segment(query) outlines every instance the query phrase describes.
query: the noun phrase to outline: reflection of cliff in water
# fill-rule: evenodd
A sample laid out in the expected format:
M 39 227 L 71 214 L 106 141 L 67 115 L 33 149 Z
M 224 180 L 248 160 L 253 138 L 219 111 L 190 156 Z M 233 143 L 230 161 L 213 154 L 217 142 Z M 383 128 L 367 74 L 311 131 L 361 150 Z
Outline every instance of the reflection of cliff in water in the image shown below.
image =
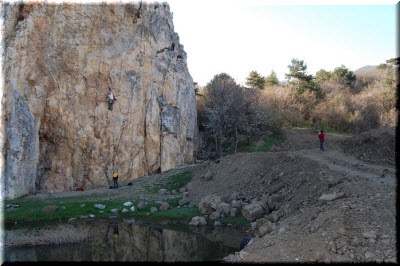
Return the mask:
M 186 261 L 221 261 L 223 257 L 235 252 L 238 248 L 242 235 L 240 232 L 228 229 L 213 230 L 211 229 L 202 229 L 197 232 L 146 226 L 135 223 L 123 223 L 121 221 L 118 225 L 119 236 L 115 238 L 115 223 L 99 223 L 87 224 L 92 228 L 90 229 L 91 241 L 77 244 L 11 248 L 5 250 L 5 262 L 24 261 L 146 261 L 163 262 Z

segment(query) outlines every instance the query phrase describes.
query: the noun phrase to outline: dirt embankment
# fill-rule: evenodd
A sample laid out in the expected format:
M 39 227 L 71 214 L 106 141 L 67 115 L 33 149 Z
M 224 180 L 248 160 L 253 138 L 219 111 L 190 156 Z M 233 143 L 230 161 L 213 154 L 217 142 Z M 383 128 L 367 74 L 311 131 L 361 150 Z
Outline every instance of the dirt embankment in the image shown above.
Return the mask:
M 223 187 L 232 186 L 232 183 L 248 197 L 253 198 L 259 197 L 263 194 L 279 194 L 285 198 L 281 208 L 277 212 L 279 219 L 276 223 L 276 229 L 263 237 L 255 237 L 252 243 L 242 250 L 225 258 L 226 261 L 241 262 L 397 262 L 396 233 L 396 199 L 395 128 L 374 130 L 352 137 L 335 136 L 327 134 L 324 152 L 319 150 L 317 136 L 308 130 L 286 130 L 286 139 L 279 152 L 247 155 L 240 154 L 222 159 L 218 166 L 214 165 L 216 173 L 213 186 L 207 187 L 210 191 L 215 187 Z M 344 195 L 328 202 L 320 199 L 322 195 Z M 247 179 L 242 172 L 249 172 Z M 193 188 L 204 187 L 198 184 Z M 233 167 L 241 170 L 232 171 Z M 192 189 L 191 195 L 196 195 Z
M 353 137 L 338 136 L 326 134 L 325 151 L 320 151 L 317 134 L 309 130 L 287 129 L 285 142 L 273 152 L 261 153 L 242 153 L 226 156 L 217 161 L 189 166 L 163 174 L 143 177 L 133 181 L 133 186 L 122 186 L 118 191 L 107 188 L 80 192 L 79 195 L 96 194 L 112 199 L 117 198 L 143 198 L 146 186 L 157 183 L 161 180 L 180 171 L 192 171 L 195 177 L 187 186 L 191 203 L 197 205 L 202 197 L 213 194 L 225 197 L 237 192 L 244 201 L 250 202 L 266 195 L 277 194 L 285 198 L 276 214 L 278 220 L 274 222 L 274 230 L 260 237 L 258 229 L 266 222 L 263 218 L 256 221 L 248 233 L 254 239 L 241 251 L 228 256 L 223 260 L 232 262 L 397 262 L 396 235 L 396 197 L 395 128 L 373 130 Z M 64 192 L 50 195 L 56 197 L 75 195 L 79 192 Z M 321 196 L 331 196 L 341 195 L 335 199 L 322 201 Z M 209 181 L 201 178 L 208 172 L 212 173 L 212 177 Z M 35 196 L 49 196 L 39 194 Z

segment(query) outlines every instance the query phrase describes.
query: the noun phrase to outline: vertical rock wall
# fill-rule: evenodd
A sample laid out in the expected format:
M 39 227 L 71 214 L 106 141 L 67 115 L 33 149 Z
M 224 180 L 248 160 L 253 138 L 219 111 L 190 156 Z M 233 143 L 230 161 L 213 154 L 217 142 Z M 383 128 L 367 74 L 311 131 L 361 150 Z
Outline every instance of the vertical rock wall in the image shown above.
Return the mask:
M 8 149 L 6 163 L 7 161 L 5 176 L 7 176 L 4 186 L 5 190 L 5 194 L 12 198 L 20 196 L 27 193 L 31 193 L 35 191 L 35 178 L 24 178 L 28 176 L 36 176 L 39 154 L 38 128 L 39 128 L 38 122 L 21 96 L 15 89 L 13 92 L 13 107 L 7 129 Z
M 193 80 L 188 71 L 185 52 L 173 27 L 172 15 L 167 3 L 100 4 L 96 5 L 64 4 L 55 5 L 34 3 L 30 4 L 7 4 L 3 5 L 4 88 L 2 102 L 2 134 L 7 134 L 1 154 L 6 158 L 3 174 L 6 199 L 32 192 L 31 184 L 36 183 L 35 190 L 50 191 L 72 190 L 82 186 L 87 189 L 110 185 L 112 171 L 117 170 L 122 181 L 166 170 L 193 160 L 194 142 L 196 127 L 196 106 Z M 25 113 L 32 113 L 32 124 L 38 125 L 32 135 L 38 137 L 38 146 L 35 142 L 23 149 L 38 153 L 30 155 L 32 166 L 30 171 L 16 168 L 11 153 L 19 149 L 13 139 L 21 137 L 21 130 L 12 126 L 12 112 L 21 105 L 26 105 Z M 111 88 L 117 100 L 112 111 L 108 110 L 107 95 Z M 20 192 L 16 193 L 16 186 L 27 184 Z M 22 181 L 17 184 L 9 181 L 16 177 Z

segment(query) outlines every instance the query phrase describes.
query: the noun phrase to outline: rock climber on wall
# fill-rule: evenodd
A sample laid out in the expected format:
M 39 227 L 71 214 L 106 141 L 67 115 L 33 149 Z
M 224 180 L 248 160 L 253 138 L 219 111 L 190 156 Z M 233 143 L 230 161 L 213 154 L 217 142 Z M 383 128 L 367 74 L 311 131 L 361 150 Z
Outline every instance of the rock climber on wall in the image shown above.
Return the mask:
M 113 104 L 115 100 L 116 102 L 116 98 L 113 94 L 110 88 L 109 87 L 109 92 L 108 96 L 109 104 L 108 109 L 111 110 L 113 109 Z

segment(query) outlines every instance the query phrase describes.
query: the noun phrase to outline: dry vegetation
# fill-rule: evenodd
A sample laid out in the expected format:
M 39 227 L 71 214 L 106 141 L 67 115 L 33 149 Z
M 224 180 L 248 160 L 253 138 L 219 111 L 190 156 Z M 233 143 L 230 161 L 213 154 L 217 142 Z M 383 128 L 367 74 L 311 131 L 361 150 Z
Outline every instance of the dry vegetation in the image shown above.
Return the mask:
M 318 99 L 315 92 L 311 91 L 306 91 L 301 94 L 296 94 L 284 86 L 278 86 L 266 87 L 263 91 L 263 100 L 271 107 L 276 110 L 285 126 L 300 126 L 306 124 L 314 126 L 316 128 L 327 128 L 350 133 L 359 133 L 372 129 L 382 127 L 392 127 L 396 125 L 397 118 L 396 101 L 396 78 L 394 69 L 383 69 L 375 68 L 364 73 L 356 74 L 356 80 L 352 86 L 347 86 L 340 82 L 334 79 L 328 80 L 319 85 L 324 95 L 323 99 Z
M 382 127 L 393 127 L 397 125 L 398 113 L 396 107 L 397 96 L 396 94 L 398 58 L 393 58 L 380 65 L 366 69 L 362 69 L 356 73 L 348 69 L 343 65 L 331 71 L 320 70 L 313 76 L 306 72 L 307 67 L 303 60 L 293 59 L 285 82 L 279 82 L 274 72 L 268 77 L 263 77 L 255 71 L 251 72 L 247 83 L 248 87 L 239 86 L 227 73 L 217 74 L 204 88 L 196 88 L 197 101 L 200 136 L 203 136 L 200 145 L 216 153 L 220 157 L 224 154 L 236 153 L 238 145 L 249 144 L 249 140 L 262 134 L 269 134 L 279 132 L 282 127 L 311 127 L 316 130 L 324 129 L 355 134 Z
M 65 224 L 55 226 L 51 226 L 44 228 L 39 229 L 35 229 L 31 231 L 8 231 L 5 244 L 6 247 L 23 246 L 52 245 L 59 244 L 76 243 L 84 241 L 89 239 L 89 229 L 83 225 L 76 226 Z

